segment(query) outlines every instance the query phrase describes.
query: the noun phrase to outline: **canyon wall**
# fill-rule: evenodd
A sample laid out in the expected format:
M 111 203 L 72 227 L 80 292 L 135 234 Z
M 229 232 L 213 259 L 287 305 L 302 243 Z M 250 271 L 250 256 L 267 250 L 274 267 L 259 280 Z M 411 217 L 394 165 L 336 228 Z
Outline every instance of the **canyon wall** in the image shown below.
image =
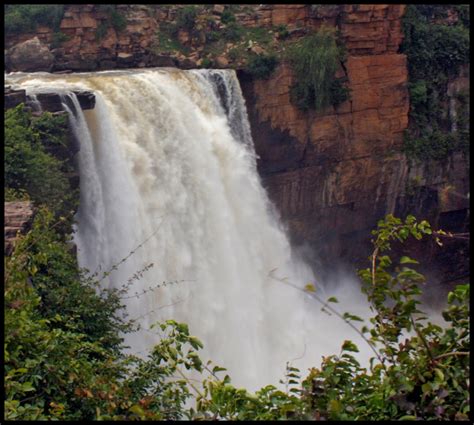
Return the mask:
M 237 43 L 229 41 L 213 58 L 212 67 L 232 67 L 237 69 L 246 101 L 262 180 L 296 244 L 311 247 L 305 251 L 312 263 L 332 264 L 337 260 L 363 264 L 370 250 L 370 232 L 385 214 L 405 215 L 409 213 L 429 219 L 434 226 L 442 225 L 453 231 L 464 232 L 468 229 L 469 207 L 468 159 L 457 153 L 445 161 L 411 163 L 402 152 L 403 134 L 408 126 L 409 101 L 407 58 L 398 51 L 403 38 L 401 21 L 406 7 L 398 4 L 350 5 L 245 5 L 235 10 L 234 16 L 238 24 L 250 29 L 268 28 L 276 45 L 280 44 L 276 28 L 285 28 L 289 38 L 296 39 L 325 25 L 337 28 L 347 50 L 347 58 L 336 74 L 347 79 L 351 93 L 350 100 L 320 112 L 298 110 L 290 101 L 290 89 L 295 77 L 284 59 L 268 79 L 254 79 L 239 59 L 230 55 Z M 68 5 L 59 29 L 69 38 L 58 46 L 54 44 L 54 30 L 39 26 L 34 34 L 24 34 L 6 37 L 7 70 L 45 70 L 60 72 L 156 66 L 200 67 L 209 58 L 204 47 L 207 35 L 212 29 L 221 35 L 228 27 L 222 14 L 231 6 L 207 5 L 196 15 L 194 29 L 181 28 L 177 33 L 178 40 L 187 50 L 165 51 L 157 41 L 159 32 L 168 22 L 176 23 L 182 6 L 140 5 L 117 5 L 117 10 L 126 17 L 126 28 L 120 31 L 111 26 L 104 26 L 108 14 L 94 5 Z M 449 83 L 448 94 L 453 100 L 456 93 L 469 88 L 468 68 L 464 68 L 459 77 Z M 28 43 L 35 43 L 38 54 L 37 60 L 21 61 L 21 51 L 31 49 Z M 254 37 L 244 49 L 259 54 L 267 48 L 259 46 Z M 431 263 L 442 254 L 435 250 L 418 249 Z M 457 279 L 441 266 L 436 271 L 453 280 Z
M 451 231 L 466 232 L 469 220 L 469 160 L 461 154 L 454 154 L 444 161 L 426 161 L 420 164 L 409 161 L 401 150 L 404 132 L 407 128 L 409 107 L 407 60 L 405 55 L 397 53 L 403 37 L 401 22 L 404 5 L 355 5 L 323 6 L 314 14 L 310 8 L 301 8 L 300 18 L 313 28 L 331 22 L 341 31 L 349 56 L 338 74 L 347 76 L 352 98 L 339 106 L 320 113 L 300 111 L 291 104 L 289 90 L 294 79 L 288 66 L 280 66 L 269 80 L 243 80 L 257 152 L 260 156 L 259 167 L 265 186 L 289 227 L 293 240 L 299 244 L 309 244 L 313 250 L 309 256 L 325 265 L 336 259 L 363 265 L 371 248 L 370 233 L 379 219 L 390 213 L 400 216 L 411 214 Z M 440 280 L 454 280 L 458 268 L 458 276 L 467 276 L 466 268 L 457 266 L 468 262 L 468 246 L 464 240 L 462 258 L 450 264 L 442 250 L 430 243 L 429 249 L 420 249 L 413 243 L 413 250 L 424 259 L 432 277 L 444 276 Z M 450 83 L 448 95 L 453 99 L 455 91 L 469 90 L 468 68 L 464 68 L 459 77 Z M 295 19 L 292 6 L 278 5 L 278 22 L 290 25 Z M 455 251 L 461 245 L 451 244 Z

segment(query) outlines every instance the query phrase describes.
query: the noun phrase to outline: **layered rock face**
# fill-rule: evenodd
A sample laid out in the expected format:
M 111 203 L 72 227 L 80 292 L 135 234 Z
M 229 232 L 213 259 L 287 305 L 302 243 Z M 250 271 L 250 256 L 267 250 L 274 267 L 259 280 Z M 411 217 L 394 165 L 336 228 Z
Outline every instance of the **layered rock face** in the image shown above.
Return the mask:
M 384 214 L 395 211 L 397 196 L 403 191 L 405 162 L 399 151 L 404 131 L 408 125 L 409 99 L 407 89 L 407 75 L 406 56 L 396 53 L 402 38 L 400 22 L 404 8 L 400 5 L 322 6 L 317 9 L 305 8 L 307 24 L 315 28 L 332 23 L 340 29 L 348 50 L 348 58 L 339 74 L 347 76 L 351 90 L 351 100 L 321 113 L 299 111 L 290 103 L 289 88 L 293 84 L 291 71 L 286 66 L 280 67 L 271 80 L 254 82 L 245 85 L 250 112 L 257 152 L 261 158 L 259 164 L 265 185 L 289 226 L 295 241 L 299 243 L 310 242 L 323 258 L 358 258 L 368 252 L 369 246 L 360 247 L 362 234 L 366 236 Z M 290 7 L 279 6 L 279 22 L 285 23 L 285 16 L 291 20 L 291 15 L 282 13 Z
M 273 17 L 277 16 L 278 23 L 289 25 L 297 18 L 314 29 L 324 25 L 334 25 L 341 31 L 348 51 L 348 58 L 338 75 L 348 77 L 352 98 L 337 107 L 320 113 L 299 111 L 290 102 L 289 89 L 293 82 L 292 70 L 282 65 L 269 80 L 252 81 L 242 78 L 257 152 L 261 156 L 258 164 L 265 186 L 289 227 L 294 243 L 311 245 L 310 258 L 330 267 L 333 262 L 339 260 L 366 266 L 366 259 L 371 250 L 370 231 L 376 227 L 377 221 L 389 213 L 401 216 L 410 214 L 429 219 L 434 226 L 448 224 L 448 230 L 461 231 L 467 229 L 453 228 L 453 216 L 467 214 L 469 186 L 467 160 L 461 155 L 455 155 L 442 164 L 436 162 L 412 165 L 401 151 L 404 130 L 408 127 L 409 97 L 407 88 L 408 78 L 406 56 L 397 53 L 402 40 L 401 21 L 404 5 L 349 5 L 297 8 L 287 5 L 275 5 Z M 443 255 L 435 249 L 430 254 L 420 249 L 430 266 Z M 460 91 L 468 81 L 462 76 L 450 86 Z M 454 277 L 448 266 L 437 270 Z M 295 19 L 295 9 L 300 14 Z
M 32 220 L 34 212 L 33 205 L 30 201 L 17 201 L 13 202 L 5 202 L 4 220 L 4 243 L 5 255 L 10 255 L 13 249 L 14 244 L 17 239 L 18 234 L 24 233 L 28 230 Z

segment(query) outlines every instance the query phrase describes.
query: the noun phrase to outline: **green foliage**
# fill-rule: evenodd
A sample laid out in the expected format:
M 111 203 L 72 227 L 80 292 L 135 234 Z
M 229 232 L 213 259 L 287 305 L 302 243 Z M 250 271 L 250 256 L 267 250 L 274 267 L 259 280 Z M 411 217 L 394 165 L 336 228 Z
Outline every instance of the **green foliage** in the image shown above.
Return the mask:
M 117 351 L 122 341 L 117 332 L 129 328 L 113 316 L 118 302 L 117 298 L 103 298 L 95 294 L 95 288 L 80 283 L 74 255 L 68 248 L 67 243 L 52 227 L 52 214 L 45 209 L 40 209 L 36 216 L 32 229 L 16 246 L 12 256 L 6 259 L 5 291 L 5 417 L 10 420 L 73 419 L 93 417 L 95 410 L 78 401 L 75 395 L 76 388 L 82 385 L 89 387 L 96 385 L 101 380 L 108 380 L 110 376 L 120 376 L 119 366 L 109 363 L 113 353 Z
M 30 4 L 10 4 L 8 5 L 4 5 L 5 19 L 5 34 L 10 35 L 24 33 L 30 33 L 35 31 L 38 25 L 43 25 L 52 28 L 57 32 L 59 29 L 60 23 L 64 14 L 64 5 Z
M 330 95 L 333 106 L 337 106 L 342 103 L 350 99 L 350 95 L 351 89 L 347 87 L 348 79 L 347 77 L 343 77 L 339 78 L 335 78 L 331 84 L 330 89 Z
M 52 320 L 55 316 L 68 317 L 74 320 L 74 330 L 86 335 L 85 340 L 92 342 L 100 342 L 104 348 L 117 351 L 121 345 L 121 339 L 117 332 L 127 332 L 133 324 L 127 324 L 113 315 L 121 309 L 119 293 L 115 291 L 99 289 L 99 281 L 86 277 L 86 272 L 78 270 L 77 262 L 75 254 L 69 247 L 72 241 L 69 235 L 60 235 L 53 227 L 53 214 L 45 210 L 41 210 L 36 216 L 31 230 L 16 251 L 16 255 L 27 255 L 24 259 L 29 275 L 29 280 L 40 297 L 40 301 L 37 307 L 42 317 Z M 65 323 L 66 330 L 70 328 L 70 323 Z M 58 328 L 63 328 L 59 322 Z M 60 217 L 59 222 L 65 219 Z
M 213 65 L 213 61 L 211 59 L 207 58 L 203 58 L 201 65 L 202 68 L 211 68 Z
M 337 44 L 335 33 L 332 29 L 324 27 L 316 33 L 305 37 L 290 48 L 288 58 L 295 74 L 297 82 L 291 89 L 290 94 L 292 102 L 302 110 L 312 109 L 321 110 L 331 105 L 337 104 L 348 99 L 348 90 L 343 87 L 342 80 L 336 81 L 335 74 L 340 63 L 344 57 L 344 49 Z
M 461 132 L 453 133 L 446 133 L 439 130 L 434 130 L 433 132 L 425 134 L 419 137 L 411 136 L 409 132 L 405 131 L 404 136 L 404 141 L 403 150 L 409 158 L 424 160 L 431 159 L 438 160 L 442 160 L 446 158 L 451 154 L 455 152 L 463 152 L 468 153 L 469 149 L 469 135 Z
M 255 78 L 260 79 L 267 79 L 272 73 L 278 64 L 278 61 L 275 55 L 266 56 L 262 55 L 252 55 L 247 62 L 245 70 L 249 73 Z
M 5 418 L 11 420 L 357 420 L 470 420 L 469 397 L 469 285 L 460 285 L 449 294 L 443 316 L 447 324 L 441 327 L 429 322 L 420 308 L 419 296 L 424 277 L 413 268 L 418 262 L 404 255 L 396 261 L 387 255 L 393 241 L 404 242 L 411 237 L 416 238 L 446 236 L 445 232 L 433 230 L 428 222 L 409 216 L 403 221 L 390 215 L 378 223 L 378 229 L 373 232 L 374 251 L 370 259 L 371 267 L 360 271 L 363 287 L 373 313 L 369 326 L 363 326 L 359 333 L 374 351 L 369 370 L 362 368 L 353 355 L 359 349 L 351 340 L 344 341 L 340 353 L 328 356 L 303 379 L 299 370 L 287 364 L 287 372 L 281 383 L 285 390 L 268 385 L 253 393 L 233 385 L 224 368 L 203 361 L 198 354 L 203 345 L 199 339 L 190 334 L 188 325 L 171 320 L 152 326 L 160 335 L 159 342 L 145 359 L 124 355 L 119 349 L 122 341 L 118 334 L 132 329 L 119 315 L 121 296 L 126 290 L 96 292 L 98 282 L 79 273 L 74 266 L 74 257 L 67 248 L 67 241 L 53 230 L 52 213 L 40 209 L 31 231 L 16 247 L 12 257 L 6 259 L 5 292 Z M 363 319 L 349 313 L 337 314 L 348 323 L 359 322 Z M 323 305 L 332 312 L 337 299 L 333 296 Z
M 442 328 L 428 321 L 425 314 L 419 309 L 421 289 L 424 277 L 411 267 L 416 261 L 403 255 L 396 264 L 385 252 L 390 250 L 392 241 L 405 242 L 410 236 L 419 239 L 425 236 L 440 235 L 442 231 L 433 232 L 428 222 L 422 221 L 418 223 L 414 217 L 408 216 L 404 222 L 390 215 L 379 222 L 378 229 L 374 233 L 374 252 L 370 259 L 372 267 L 359 272 L 374 316 L 370 319 L 371 327 L 364 326 L 361 331 L 376 354 L 372 360 L 369 374 L 349 352 L 358 350 L 353 343 L 346 341 L 343 345 L 340 354 L 327 357 L 320 368 L 314 368 L 302 384 L 317 416 L 321 419 L 340 420 L 442 420 L 469 419 L 469 402 L 469 285 L 461 285 L 448 295 L 448 305 L 443 314 L 449 325 Z
M 234 22 L 231 22 L 222 30 L 223 36 L 227 41 L 234 42 L 239 41 L 242 37 L 244 33 L 244 31 L 243 27 L 239 25 Z
M 71 166 L 68 161 L 59 159 L 49 152 L 57 150 L 67 151 L 67 116 L 44 113 L 40 118 L 34 119 L 31 114 L 25 111 L 23 105 L 18 105 L 17 108 L 5 110 L 5 148 L 4 152 L 5 166 L 5 187 L 11 190 L 26 192 L 33 201 L 40 205 L 46 205 L 58 214 L 66 214 L 75 207 L 77 200 L 77 193 L 71 187 L 65 173 L 71 172 Z
M 468 4 L 459 4 L 455 5 L 451 5 L 457 13 L 459 18 L 460 23 L 465 27 L 469 29 L 470 27 L 470 5 Z
M 236 21 L 235 16 L 230 10 L 224 10 L 224 11 L 221 16 L 221 22 L 224 24 L 228 24 Z
M 111 25 L 117 32 L 121 32 L 125 30 L 127 25 L 127 23 L 126 19 L 122 14 L 115 10 L 114 9 L 110 15 L 110 21 Z
M 4 200 L 5 202 L 18 201 L 29 201 L 30 197 L 26 191 L 27 190 L 21 189 L 5 188 L 4 196 Z
M 177 13 L 176 24 L 176 30 L 183 29 L 191 32 L 194 28 L 197 14 L 197 10 L 196 6 L 192 5 L 188 5 L 180 9 L 179 9 Z
M 79 272 L 75 263 L 75 256 L 68 248 L 69 241 L 54 230 L 53 215 L 45 209 L 40 209 L 36 215 L 32 229 L 16 246 L 12 256 L 6 259 L 5 290 L 5 419 L 22 420 L 161 419 L 166 420 L 185 418 L 184 402 L 190 395 L 187 380 L 174 378 L 181 367 L 192 370 L 203 370 L 195 351 L 203 346 L 196 337 L 190 335 L 186 325 L 170 321 L 160 325 L 162 338 L 146 360 L 124 355 L 120 349 L 124 343 L 121 334 L 132 330 L 132 324 L 124 320 L 121 313 L 121 299 L 127 287 L 119 291 L 100 290 L 98 281 Z
M 206 41 L 210 43 L 212 43 L 217 41 L 220 39 L 220 35 L 218 31 L 210 31 L 206 33 Z
M 470 42 L 469 37 L 469 14 L 467 5 L 408 5 L 403 20 L 404 40 L 401 46 L 401 52 L 407 54 L 409 75 L 410 109 L 409 134 L 406 138 L 405 149 L 410 158 L 419 160 L 430 159 L 442 160 L 452 153 L 458 151 L 467 153 L 469 145 L 465 142 L 469 139 L 469 123 L 466 119 L 458 128 L 457 132 L 451 132 L 451 122 L 446 110 L 448 102 L 447 95 L 448 80 L 457 76 L 461 65 L 469 63 Z M 448 7 L 458 12 L 459 20 L 454 24 L 448 24 L 442 21 L 447 17 Z M 457 116 L 467 116 L 466 107 L 464 110 L 458 111 Z
M 53 37 L 51 45 L 52 48 L 55 48 L 60 47 L 61 44 L 66 41 L 70 40 L 70 37 L 68 36 L 64 33 L 60 31 L 53 33 Z
M 469 30 L 461 23 L 453 25 L 432 22 L 433 14 L 432 7 L 427 9 L 426 5 L 409 5 L 404 16 L 403 25 L 405 37 L 400 50 L 408 56 L 408 64 L 410 79 L 415 80 L 433 77 L 441 73 L 447 76 L 456 76 L 459 70 L 459 66 L 469 62 Z M 445 11 L 447 6 L 443 5 L 436 5 L 437 10 Z
M 240 50 L 236 48 L 231 48 L 233 49 L 230 49 L 227 55 L 228 59 L 231 61 L 235 61 L 239 59 L 240 55 Z
M 414 83 L 409 83 L 408 87 L 409 89 L 411 103 L 414 109 L 419 108 L 426 105 L 428 99 L 427 92 L 427 84 L 425 80 L 419 80 Z
M 288 37 L 289 36 L 289 32 L 287 28 L 284 24 L 279 24 L 275 29 L 275 30 L 278 34 L 279 39 L 284 39 Z
M 103 39 L 106 35 L 109 27 L 107 23 L 105 22 L 101 22 L 97 27 L 95 35 L 96 41 L 99 41 Z
M 176 51 L 186 54 L 188 53 L 189 49 L 181 44 L 179 40 L 176 37 L 174 26 L 163 23 L 160 25 L 160 29 L 158 33 L 158 45 L 155 49 L 156 53 L 161 53 L 166 52 L 170 53 Z

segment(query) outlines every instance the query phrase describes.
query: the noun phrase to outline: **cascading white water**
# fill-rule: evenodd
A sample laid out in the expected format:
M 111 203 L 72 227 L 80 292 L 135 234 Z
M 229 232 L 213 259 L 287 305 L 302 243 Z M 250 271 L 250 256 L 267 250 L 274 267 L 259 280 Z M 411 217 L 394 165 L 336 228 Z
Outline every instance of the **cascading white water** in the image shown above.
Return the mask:
M 292 255 L 290 246 L 259 181 L 245 105 L 235 73 L 229 70 L 198 70 L 155 69 L 66 75 L 34 74 L 12 76 L 12 83 L 27 89 L 27 93 L 54 91 L 62 93 L 65 107 L 70 113 L 72 126 L 81 146 L 79 154 L 81 196 L 75 237 L 80 265 L 93 272 L 99 269 L 106 272 L 138 246 L 142 245 L 104 281 L 105 285 L 120 288 L 137 272 L 152 263 L 152 267 L 130 285 L 126 304 L 129 318 L 140 318 L 142 330 L 124 337 L 134 353 L 145 353 L 159 338 L 155 330 L 149 330 L 153 323 L 170 318 L 189 324 L 191 333 L 199 337 L 205 345 L 203 357 L 227 368 L 235 384 L 253 390 L 267 384 L 276 384 L 283 377 L 287 360 L 299 368 L 318 366 L 322 355 L 337 353 L 343 340 L 348 338 L 358 342 L 357 335 L 340 319 L 320 312 L 320 306 L 307 294 L 272 276 L 278 276 L 300 288 L 315 280 L 309 268 Z M 361 296 L 357 288 L 346 288 L 336 296 L 348 302 L 350 312 L 360 313 Z M 72 90 L 92 90 L 97 97 L 94 110 L 82 111 Z

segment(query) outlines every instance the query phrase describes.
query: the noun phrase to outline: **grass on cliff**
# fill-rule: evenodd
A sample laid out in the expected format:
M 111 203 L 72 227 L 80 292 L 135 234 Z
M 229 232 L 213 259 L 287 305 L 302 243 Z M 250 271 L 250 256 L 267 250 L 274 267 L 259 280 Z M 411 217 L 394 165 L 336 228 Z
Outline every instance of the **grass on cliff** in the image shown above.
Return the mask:
M 288 58 L 295 75 L 296 82 L 291 89 L 290 94 L 292 102 L 299 108 L 303 110 L 313 109 L 320 111 L 331 105 L 338 105 L 349 98 L 349 90 L 345 85 L 345 79 L 335 79 L 336 72 L 345 56 L 344 46 L 338 44 L 335 32 L 332 28 L 323 27 L 317 32 L 304 37 L 289 48 Z

